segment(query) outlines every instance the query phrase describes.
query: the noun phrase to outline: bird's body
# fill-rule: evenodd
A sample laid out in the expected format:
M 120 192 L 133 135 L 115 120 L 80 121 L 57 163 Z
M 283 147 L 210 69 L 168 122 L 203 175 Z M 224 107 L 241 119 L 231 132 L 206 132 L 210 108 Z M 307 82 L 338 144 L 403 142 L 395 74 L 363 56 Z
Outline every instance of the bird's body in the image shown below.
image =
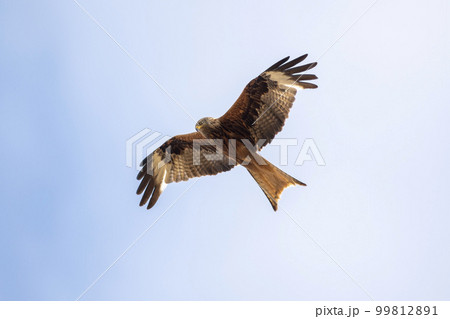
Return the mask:
M 137 191 L 138 195 L 144 192 L 140 205 L 145 205 L 149 199 L 148 210 L 156 203 L 166 184 L 173 182 L 185 181 L 190 178 L 215 174 L 227 171 L 238 165 L 244 166 L 256 181 L 269 200 L 274 210 L 277 210 L 277 204 L 283 190 L 290 185 L 306 185 L 282 171 L 266 160 L 258 153 L 264 146 L 271 142 L 274 137 L 282 128 L 294 101 L 297 88 L 317 88 L 315 84 L 303 81 L 317 79 L 316 75 L 306 74 L 297 74 L 313 68 L 316 63 L 293 67 L 308 56 L 304 55 L 287 63 L 288 57 L 278 62 L 250 82 L 230 109 L 221 117 L 216 119 L 209 117 L 200 119 L 195 126 L 197 132 L 176 136 L 170 139 L 142 161 L 142 168 L 137 178 L 142 180 Z

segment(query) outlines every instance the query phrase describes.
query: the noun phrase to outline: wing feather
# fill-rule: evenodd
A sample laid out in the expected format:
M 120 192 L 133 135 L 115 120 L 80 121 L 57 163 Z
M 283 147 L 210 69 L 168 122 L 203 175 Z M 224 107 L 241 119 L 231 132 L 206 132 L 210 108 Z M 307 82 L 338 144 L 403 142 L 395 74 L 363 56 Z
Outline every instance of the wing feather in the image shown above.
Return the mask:
M 304 60 L 305 60 L 308 55 L 309 54 L 305 54 L 297 58 L 292 60 L 289 62 L 282 65 L 278 68 L 275 70 L 282 71 L 286 70 L 290 68 L 296 65 Z
M 274 70 L 276 69 L 288 60 L 289 60 L 290 57 L 288 56 L 284 58 L 279 61 L 270 67 L 265 71 L 268 71 Z
M 140 202 L 141 206 L 145 205 L 150 199 L 147 210 L 154 206 L 167 184 L 173 182 L 185 181 L 191 178 L 209 175 L 213 175 L 230 170 L 234 165 L 230 164 L 224 153 L 220 158 L 210 159 L 207 158 L 208 155 L 218 155 L 216 145 L 204 144 L 206 140 L 200 133 L 191 133 L 173 137 L 167 141 L 141 162 L 142 167 L 136 178 L 142 181 L 137 190 L 137 194 L 144 193 Z M 199 159 L 194 162 L 194 143 L 200 140 Z
M 317 88 L 317 85 L 306 81 L 318 79 L 314 74 L 302 74 L 302 73 L 315 67 L 318 64 L 315 62 L 296 67 L 296 65 L 306 59 L 307 54 L 287 62 L 289 57 L 285 58 L 274 64 L 247 85 L 237 100 L 229 110 L 219 119 L 224 128 L 229 132 L 237 133 L 232 137 L 249 139 L 255 146 L 261 139 L 266 141 L 259 145 L 259 149 L 271 142 L 277 133 L 281 131 L 286 119 L 288 118 L 289 112 L 295 100 L 297 89 L 310 89 Z
M 313 62 L 315 63 L 312 63 L 297 67 L 289 69 L 284 71 L 284 73 L 289 74 L 294 74 L 304 72 L 315 67 L 317 64 L 317 62 Z

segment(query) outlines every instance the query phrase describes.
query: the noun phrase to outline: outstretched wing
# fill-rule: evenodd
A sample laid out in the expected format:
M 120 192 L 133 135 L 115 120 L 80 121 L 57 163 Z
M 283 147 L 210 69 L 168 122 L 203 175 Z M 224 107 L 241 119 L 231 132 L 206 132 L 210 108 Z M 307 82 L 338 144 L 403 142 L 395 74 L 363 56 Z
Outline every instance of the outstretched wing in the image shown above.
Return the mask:
M 141 181 L 137 191 L 138 195 L 144 193 L 139 206 L 145 205 L 151 196 L 147 209 L 153 207 L 167 184 L 173 182 L 185 181 L 191 178 L 207 175 L 213 175 L 230 170 L 234 166 L 223 153 L 220 152 L 220 145 L 215 145 L 206 140 L 201 133 L 195 133 L 178 135 L 168 140 L 151 154 L 142 161 L 141 165 L 142 167 L 136 178 Z
M 299 66 L 295 66 L 306 58 L 307 54 L 287 62 L 289 57 L 284 58 L 270 67 L 247 85 L 237 100 L 229 110 L 220 118 L 222 125 L 230 130 L 236 128 L 250 136 L 242 138 L 248 138 L 255 144 L 261 140 L 266 140 L 257 147 L 260 149 L 271 141 L 279 131 L 280 132 L 283 126 L 295 99 L 295 95 L 298 89 L 310 89 L 317 88 L 317 85 L 305 81 L 317 79 L 316 75 L 303 73 L 317 66 L 316 62 Z

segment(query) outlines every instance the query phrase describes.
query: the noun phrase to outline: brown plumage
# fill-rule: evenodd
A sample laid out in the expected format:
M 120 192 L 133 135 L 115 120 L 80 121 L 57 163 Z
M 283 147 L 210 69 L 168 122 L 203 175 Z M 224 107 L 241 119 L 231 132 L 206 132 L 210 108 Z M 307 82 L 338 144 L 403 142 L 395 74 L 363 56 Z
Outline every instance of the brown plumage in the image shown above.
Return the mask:
M 289 56 L 271 66 L 248 84 L 232 107 L 220 119 L 204 118 L 198 121 L 196 125 L 197 132 L 175 136 L 167 141 L 141 162 L 142 167 L 137 177 L 141 181 L 136 194 L 143 194 L 140 205 L 144 205 L 149 201 L 147 208 L 153 207 L 167 184 L 173 182 L 185 181 L 191 178 L 207 175 L 213 175 L 230 170 L 237 165 L 243 165 L 259 185 L 270 202 L 275 212 L 282 190 L 291 185 L 306 185 L 285 173 L 256 153 L 272 141 L 276 134 L 281 131 L 287 117 L 295 99 L 296 89 L 316 89 L 317 85 L 305 81 L 317 79 L 315 75 L 302 73 L 315 67 L 317 63 L 312 63 L 299 66 L 295 66 L 306 58 L 306 54 L 288 62 Z

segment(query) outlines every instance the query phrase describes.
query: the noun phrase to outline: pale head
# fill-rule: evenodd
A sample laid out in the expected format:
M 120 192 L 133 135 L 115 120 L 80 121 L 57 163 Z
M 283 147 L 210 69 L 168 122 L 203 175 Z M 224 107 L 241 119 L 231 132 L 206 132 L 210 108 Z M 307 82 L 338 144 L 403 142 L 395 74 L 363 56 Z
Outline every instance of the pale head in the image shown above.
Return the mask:
M 210 117 L 205 117 L 199 120 L 198 120 L 195 126 L 195 129 L 199 132 L 203 134 L 204 136 L 208 137 L 209 133 L 210 133 L 215 130 L 215 129 L 218 125 L 218 123 L 217 119 Z

